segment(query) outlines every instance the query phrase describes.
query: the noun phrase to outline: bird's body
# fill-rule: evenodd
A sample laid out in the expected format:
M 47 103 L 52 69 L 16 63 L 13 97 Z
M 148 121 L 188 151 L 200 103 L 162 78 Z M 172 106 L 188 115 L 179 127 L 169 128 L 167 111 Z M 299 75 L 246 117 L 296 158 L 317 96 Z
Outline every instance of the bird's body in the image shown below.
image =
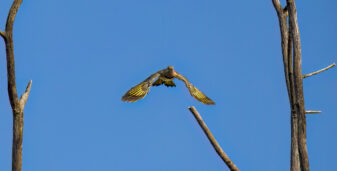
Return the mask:
M 212 100 L 205 95 L 199 90 L 190 83 L 185 77 L 180 74 L 176 72 L 172 66 L 170 66 L 165 69 L 159 71 L 153 74 L 139 84 L 131 88 L 122 98 L 123 101 L 130 102 L 134 102 L 145 97 L 147 93 L 148 93 L 151 86 L 159 86 L 163 84 L 168 87 L 174 87 L 176 86 L 172 79 L 176 78 L 184 82 L 189 91 L 192 96 L 201 102 L 205 104 L 211 105 L 215 104 Z M 153 81 L 157 78 L 158 78 L 155 82 Z

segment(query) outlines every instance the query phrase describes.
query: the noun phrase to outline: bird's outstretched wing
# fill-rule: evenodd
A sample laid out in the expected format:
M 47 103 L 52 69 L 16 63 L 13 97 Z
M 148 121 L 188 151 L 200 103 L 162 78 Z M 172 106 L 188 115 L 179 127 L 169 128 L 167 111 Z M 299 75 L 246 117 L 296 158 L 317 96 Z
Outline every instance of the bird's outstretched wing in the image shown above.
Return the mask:
M 186 86 L 189 90 L 190 94 L 196 99 L 198 100 L 204 104 L 210 105 L 214 105 L 216 103 L 213 101 L 199 90 L 190 83 L 185 77 L 178 73 L 177 72 L 176 78 L 184 82 Z
M 160 76 L 160 72 L 162 71 L 159 71 L 154 74 L 153 74 L 146 79 L 142 82 L 128 90 L 122 98 L 122 101 L 130 102 L 134 102 L 140 99 L 144 98 L 149 91 L 152 84 L 155 79 Z

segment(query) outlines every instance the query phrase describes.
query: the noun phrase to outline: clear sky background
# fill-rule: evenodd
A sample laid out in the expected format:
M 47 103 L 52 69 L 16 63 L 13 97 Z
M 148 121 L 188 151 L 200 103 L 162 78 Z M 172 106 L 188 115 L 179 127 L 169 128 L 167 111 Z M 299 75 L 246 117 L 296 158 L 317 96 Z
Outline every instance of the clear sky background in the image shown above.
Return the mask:
M 197 108 L 223 149 L 242 171 L 282 171 L 290 169 L 290 126 L 289 105 L 284 77 L 278 21 L 271 0 L 257 1 L 229 1 L 173 0 L 169 1 L 147 0 L 126 0 L 122 1 L 96 0 L 59 0 L 49 1 L 41 0 L 29 1 L 25 0 L 19 10 L 14 26 L 15 61 L 18 93 L 22 93 L 29 80 L 33 80 L 31 93 L 25 108 L 23 155 L 23 171 L 109 171 L 113 170 L 124 171 L 144 170 L 149 171 L 214 171 L 227 170 L 187 108 L 192 105 Z M 335 68 L 304 80 L 305 105 L 308 110 L 322 110 L 323 114 L 307 115 L 307 136 L 311 170 L 336 171 L 337 149 L 337 72 Z M 303 73 L 309 73 L 325 67 L 337 61 L 337 0 L 312 1 L 297 1 L 298 17 L 302 43 Z M 127 90 L 155 72 L 168 66 L 173 65 L 179 73 L 183 74 L 197 87 L 216 102 L 215 107 L 202 104 L 190 96 L 182 81 L 176 80 L 177 88 L 153 87 L 146 98 L 134 103 L 121 102 L 120 98 Z M 0 171 L 8 171 L 11 167 L 12 117 L 7 91 L 5 48 L 1 38 L 0 45 Z M 0 27 L 3 31 L 12 0 L 0 0 Z

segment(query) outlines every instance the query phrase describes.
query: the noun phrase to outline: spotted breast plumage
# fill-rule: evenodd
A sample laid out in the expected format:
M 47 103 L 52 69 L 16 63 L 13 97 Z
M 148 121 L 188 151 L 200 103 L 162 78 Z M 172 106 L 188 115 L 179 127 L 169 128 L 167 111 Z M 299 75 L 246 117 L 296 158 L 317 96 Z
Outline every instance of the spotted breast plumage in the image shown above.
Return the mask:
M 190 93 L 193 97 L 204 104 L 210 105 L 214 105 L 216 103 L 208 97 L 203 93 L 195 87 L 183 76 L 175 71 L 173 66 L 170 66 L 153 74 L 146 79 L 142 82 L 128 90 L 122 98 L 123 101 L 130 102 L 134 102 L 139 100 L 145 97 L 149 91 L 151 86 L 159 86 L 163 84 L 168 87 L 176 87 L 175 83 L 173 81 L 174 77 L 184 82 Z M 153 80 L 158 79 L 155 81 Z

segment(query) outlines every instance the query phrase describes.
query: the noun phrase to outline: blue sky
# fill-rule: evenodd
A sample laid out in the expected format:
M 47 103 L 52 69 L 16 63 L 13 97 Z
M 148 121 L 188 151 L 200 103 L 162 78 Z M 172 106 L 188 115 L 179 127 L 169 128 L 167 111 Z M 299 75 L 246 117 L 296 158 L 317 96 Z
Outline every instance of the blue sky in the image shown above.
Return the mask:
M 22 94 L 29 79 L 33 80 L 31 93 L 25 108 L 23 155 L 23 170 L 46 171 L 75 171 L 109 170 L 128 171 L 139 170 L 168 171 L 177 170 L 214 171 L 227 169 L 215 152 L 187 108 L 193 105 L 198 109 L 205 121 L 224 150 L 241 170 L 278 171 L 289 170 L 290 150 L 290 125 L 289 106 L 283 71 L 278 20 L 271 1 L 224 1 L 220 0 L 208 1 L 177 0 L 167 1 L 149 0 L 139 1 L 135 0 L 115 1 L 64 0 L 52 1 L 37 0 L 24 1 L 18 12 L 14 27 L 15 60 L 18 93 Z M 308 110 L 323 110 L 322 114 L 307 116 L 308 144 L 311 170 L 337 170 L 335 163 L 337 156 L 337 114 L 337 85 L 336 68 L 330 70 L 304 80 L 305 105 Z M 302 42 L 303 73 L 309 73 L 327 66 L 337 61 L 337 2 L 332 0 L 321 1 L 297 1 L 298 15 Z M 197 87 L 216 102 L 215 106 L 203 105 L 191 97 L 183 83 L 176 80 L 177 88 L 153 87 L 147 97 L 135 103 L 125 103 L 119 99 L 130 88 L 149 75 L 172 64 L 178 72 L 184 75 Z M 5 53 L 4 43 L 1 39 L 0 53 L 0 170 L 11 170 L 12 121 L 11 110 L 7 93 Z M 4 30 L 6 17 L 12 0 L 2 0 L 0 4 L 0 28 Z

